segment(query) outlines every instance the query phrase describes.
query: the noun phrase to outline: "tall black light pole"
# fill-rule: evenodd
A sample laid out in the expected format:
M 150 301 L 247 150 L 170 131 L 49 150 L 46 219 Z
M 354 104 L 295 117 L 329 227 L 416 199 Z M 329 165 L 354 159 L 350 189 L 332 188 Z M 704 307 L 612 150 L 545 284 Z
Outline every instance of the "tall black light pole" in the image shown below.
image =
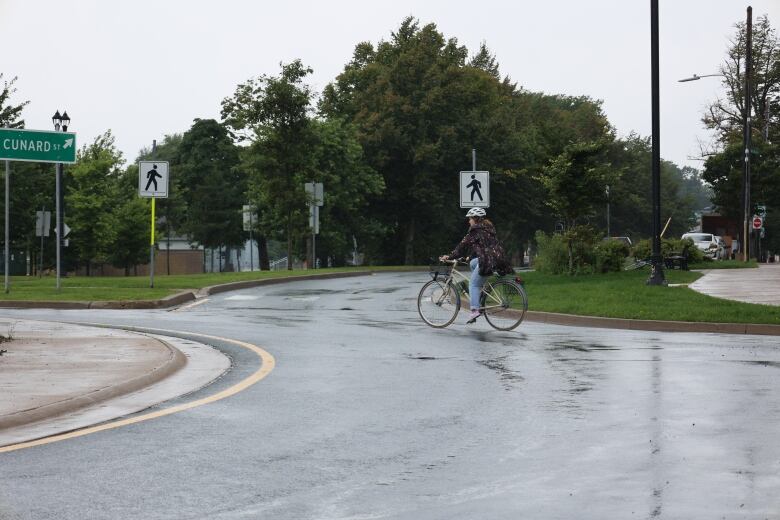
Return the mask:
M 652 219 L 653 236 L 652 241 L 651 274 L 647 281 L 647 285 L 667 285 L 663 270 L 663 259 L 661 253 L 661 241 L 660 234 L 661 230 L 660 197 L 660 112 L 659 89 L 659 13 L 658 0 L 651 0 L 651 72 L 652 94 L 652 201 L 653 214 Z
M 62 180 L 63 167 L 63 163 L 56 163 L 56 192 L 55 196 L 56 208 L 56 287 L 59 292 L 61 285 L 61 249 L 63 237 L 63 206 L 64 202 L 63 195 L 63 178 Z M 66 111 L 61 115 L 57 109 L 52 119 L 54 125 L 55 131 L 67 132 L 70 121 Z
M 752 215 L 750 197 L 751 183 L 750 160 L 751 132 L 750 101 L 750 80 L 752 72 L 752 7 L 748 6 L 747 11 L 746 34 L 746 56 L 744 92 L 744 171 L 743 188 L 744 206 L 743 211 L 744 215 L 743 224 L 743 257 L 745 262 L 749 261 L 751 219 Z

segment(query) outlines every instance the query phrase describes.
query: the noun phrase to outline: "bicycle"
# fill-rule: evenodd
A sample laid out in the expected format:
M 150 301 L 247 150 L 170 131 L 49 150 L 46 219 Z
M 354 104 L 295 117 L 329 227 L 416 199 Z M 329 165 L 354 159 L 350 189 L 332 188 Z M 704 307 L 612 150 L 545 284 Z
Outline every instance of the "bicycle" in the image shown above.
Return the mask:
M 432 279 L 422 287 L 417 300 L 419 314 L 425 323 L 436 328 L 445 328 L 454 321 L 461 307 L 461 295 L 469 299 L 468 288 L 469 278 L 456 269 L 458 264 L 465 265 L 461 260 L 457 259 L 430 266 Z M 481 291 L 481 305 L 479 310 L 493 328 L 503 331 L 514 330 L 523 320 L 528 308 L 528 299 L 519 276 L 513 279 L 496 275 L 486 282 Z

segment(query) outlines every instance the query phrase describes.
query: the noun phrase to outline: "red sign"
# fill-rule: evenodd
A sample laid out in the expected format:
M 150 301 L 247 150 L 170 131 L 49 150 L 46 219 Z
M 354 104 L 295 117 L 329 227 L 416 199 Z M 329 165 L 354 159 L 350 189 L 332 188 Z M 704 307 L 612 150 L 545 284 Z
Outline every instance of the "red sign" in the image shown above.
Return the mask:
M 757 217 L 754 217 L 752 222 L 753 224 L 753 229 L 757 230 L 762 228 L 763 226 L 763 221 L 761 217 L 755 216 Z

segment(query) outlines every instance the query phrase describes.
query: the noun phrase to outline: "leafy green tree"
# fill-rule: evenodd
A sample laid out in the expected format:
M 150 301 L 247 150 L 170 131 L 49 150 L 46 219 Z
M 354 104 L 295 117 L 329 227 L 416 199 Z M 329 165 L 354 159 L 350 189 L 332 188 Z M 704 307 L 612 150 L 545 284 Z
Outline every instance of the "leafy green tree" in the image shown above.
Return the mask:
M 297 60 L 289 64 L 282 64 L 279 76 L 262 75 L 238 86 L 233 97 L 222 101 L 222 118 L 237 140 L 252 142 L 245 154 L 245 163 L 250 172 L 249 193 L 251 199 L 258 209 L 260 238 L 265 244 L 265 237 L 285 238 L 287 242 L 288 269 L 292 269 L 295 241 L 306 234 L 308 214 L 304 183 L 314 178 L 314 158 L 311 150 L 314 140 L 310 122 L 310 107 L 313 94 L 305 79 L 313 71 Z
M 775 30 L 771 26 L 767 16 L 762 16 L 757 19 L 752 28 L 752 74 L 750 80 L 750 99 L 752 126 L 755 138 L 760 138 L 764 132 L 769 131 L 769 141 L 777 141 L 780 136 L 780 41 Z M 746 22 L 740 22 L 735 25 L 736 30 L 727 53 L 727 57 L 720 69 L 726 96 L 711 103 L 703 118 L 705 126 L 718 132 L 719 141 L 724 144 L 742 138 L 745 108 L 744 74 L 747 44 Z
M 112 211 L 116 203 L 116 187 L 123 161 L 121 153 L 117 150 L 112 132 L 108 131 L 95 139 L 93 143 L 86 145 L 79 150 L 76 164 L 69 169 L 69 181 L 67 185 L 66 203 L 68 208 L 68 219 L 72 232 L 68 238 L 79 263 L 85 266 L 87 275 L 91 275 L 91 266 L 93 262 L 102 263 L 108 261 L 114 240 L 115 222 Z
M 17 80 L 17 76 L 7 81 L 3 81 L 3 74 L 0 72 L 0 81 L 2 81 L 2 88 L 0 88 L 0 127 L 19 128 L 24 128 L 24 121 L 21 117 L 22 110 L 29 102 L 28 100 L 18 104 L 12 104 L 10 98 L 17 90 L 14 86 Z
M 239 151 L 230 138 L 224 126 L 211 119 L 196 119 L 194 124 L 183 136 L 178 148 L 179 157 L 177 169 L 180 180 L 177 184 L 183 198 L 186 202 L 186 211 L 181 228 L 195 241 L 207 248 L 236 247 L 243 243 L 241 212 L 247 179 L 239 165 Z
M 593 143 L 577 143 L 570 145 L 544 169 L 540 179 L 549 192 L 547 202 L 564 223 L 564 233 L 567 239 L 570 273 L 574 268 L 574 250 L 578 237 L 584 234 L 582 223 L 592 214 L 597 204 L 604 204 L 606 195 L 603 188 L 616 180 L 616 175 L 607 161 L 607 143 L 597 142 Z

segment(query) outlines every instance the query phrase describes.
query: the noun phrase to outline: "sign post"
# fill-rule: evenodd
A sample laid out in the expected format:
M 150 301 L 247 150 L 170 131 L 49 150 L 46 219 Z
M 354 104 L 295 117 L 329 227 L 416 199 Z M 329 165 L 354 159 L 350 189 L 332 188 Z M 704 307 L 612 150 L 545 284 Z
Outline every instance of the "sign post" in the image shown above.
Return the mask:
M 139 197 L 151 198 L 150 268 L 150 287 L 154 288 L 154 263 L 155 241 L 155 218 L 156 198 L 168 198 L 169 172 L 169 163 L 166 161 L 139 161 Z M 156 155 L 156 141 L 153 141 L 152 155 Z
M 309 183 L 305 183 L 305 190 L 309 198 L 310 220 L 310 226 L 312 233 L 312 268 L 316 269 L 316 236 L 319 232 L 319 207 L 323 206 L 324 202 L 324 192 L 323 183 L 317 183 L 311 182 Z
M 5 278 L 4 283 L 6 295 L 10 292 L 9 264 L 10 260 L 10 210 L 9 212 L 10 204 L 10 161 L 6 160 L 5 163 L 5 252 Z
M 243 205 L 242 211 L 243 215 L 243 230 L 249 232 L 250 248 L 250 272 L 254 271 L 253 266 L 253 227 L 256 220 L 255 209 L 254 205 Z
M 39 277 L 42 277 L 43 266 L 44 244 L 44 238 L 49 236 L 51 223 L 51 212 L 45 210 L 45 206 L 43 206 L 41 210 L 36 212 L 36 237 L 40 236 L 41 240 L 41 244 L 38 273 Z

